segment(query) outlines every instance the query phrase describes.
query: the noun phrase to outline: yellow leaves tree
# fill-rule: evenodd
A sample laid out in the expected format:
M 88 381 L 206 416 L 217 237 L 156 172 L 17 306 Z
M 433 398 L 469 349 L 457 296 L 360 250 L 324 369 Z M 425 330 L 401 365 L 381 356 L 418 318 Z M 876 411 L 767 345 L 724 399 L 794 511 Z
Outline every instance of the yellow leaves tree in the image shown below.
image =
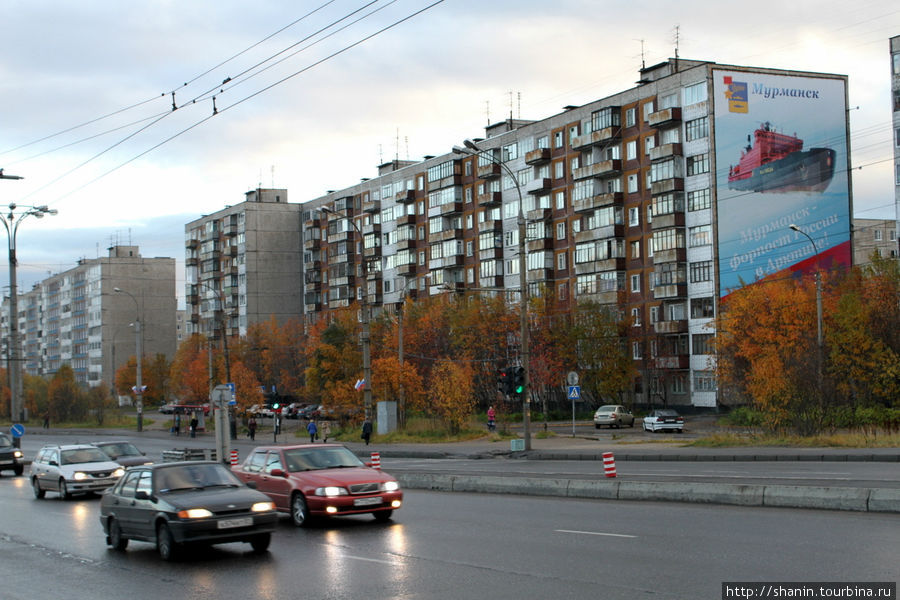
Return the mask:
M 193 335 L 180 344 L 171 367 L 171 383 L 172 389 L 181 402 L 190 404 L 207 402 L 210 390 L 209 367 L 208 352 L 205 341 L 200 335 Z
M 231 373 L 232 381 L 235 385 L 236 407 L 236 412 L 241 413 L 246 411 L 255 404 L 260 404 L 264 402 L 263 394 L 260 388 L 260 383 L 253 372 L 245 366 L 243 362 L 238 361 L 231 364 Z
M 414 365 L 407 362 L 401 365 L 397 356 L 388 356 L 373 360 L 372 365 L 373 378 L 372 387 L 374 401 L 384 400 L 397 402 L 401 423 L 405 422 L 404 418 L 407 411 L 422 411 L 424 407 L 424 396 L 423 382 Z
M 464 363 L 459 363 L 446 359 L 442 359 L 437 362 L 431 373 L 431 383 L 426 405 L 431 412 L 442 420 L 453 434 L 460 432 L 472 415 L 475 407 L 475 403 L 472 391 L 472 383 L 473 375 L 471 367 Z

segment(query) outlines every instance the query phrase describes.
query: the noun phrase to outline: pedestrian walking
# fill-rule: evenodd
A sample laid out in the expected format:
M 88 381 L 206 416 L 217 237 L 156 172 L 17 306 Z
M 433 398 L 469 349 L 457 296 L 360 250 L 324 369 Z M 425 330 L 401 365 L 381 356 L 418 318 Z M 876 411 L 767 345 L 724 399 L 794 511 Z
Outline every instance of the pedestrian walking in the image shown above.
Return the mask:
M 327 443 L 328 439 L 331 434 L 331 429 L 329 421 L 324 421 L 322 425 L 322 431 L 323 443 Z
M 318 430 L 315 420 L 311 420 L 307 426 L 307 430 L 310 436 L 310 443 L 314 443 L 317 436 Z
M 248 427 L 249 437 L 251 440 L 255 440 L 255 435 L 257 427 L 257 422 L 254 415 L 253 417 L 252 414 L 248 422 Z
M 50 415 L 49 410 L 44 413 L 43 426 L 44 429 L 49 429 Z
M 181 414 L 177 412 L 174 416 L 173 432 L 176 436 L 180 436 L 181 420 Z
M 199 423 L 196 413 L 192 413 L 192 416 L 190 422 L 190 438 L 196 438 L 196 433 Z
M 369 445 L 370 440 L 372 432 L 372 424 L 368 418 L 366 418 L 363 424 L 361 437 L 365 442 L 366 445 Z
M 493 406 L 489 406 L 487 413 L 487 425 L 490 432 L 494 432 L 496 428 L 495 420 L 496 416 L 495 410 L 494 410 Z

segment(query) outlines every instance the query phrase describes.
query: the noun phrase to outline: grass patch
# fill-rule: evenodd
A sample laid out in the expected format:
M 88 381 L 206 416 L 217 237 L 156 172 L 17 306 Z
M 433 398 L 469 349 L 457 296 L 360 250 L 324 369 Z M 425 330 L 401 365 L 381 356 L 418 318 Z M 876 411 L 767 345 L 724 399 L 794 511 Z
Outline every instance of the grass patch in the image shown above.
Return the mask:
M 717 448 L 724 447 L 784 447 L 807 448 L 823 447 L 834 448 L 891 448 L 900 446 L 900 434 L 866 435 L 858 433 L 845 433 L 825 434 L 814 436 L 796 436 L 772 434 L 739 434 L 722 433 L 712 435 L 687 443 L 688 446 Z

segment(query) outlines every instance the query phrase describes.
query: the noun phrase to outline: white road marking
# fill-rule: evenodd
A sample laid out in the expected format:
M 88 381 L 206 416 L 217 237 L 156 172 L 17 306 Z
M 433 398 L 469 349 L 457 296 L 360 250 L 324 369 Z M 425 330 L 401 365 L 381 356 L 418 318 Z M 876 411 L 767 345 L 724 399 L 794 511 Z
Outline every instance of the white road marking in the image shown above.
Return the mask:
M 637 538 L 638 536 L 633 535 L 619 534 L 599 532 L 583 531 L 573 530 L 565 530 L 559 529 L 554 532 L 563 533 L 567 533 L 584 535 L 605 536 L 611 537 L 632 538 Z
M 393 566 L 397 564 L 395 561 L 383 560 L 356 556 L 350 555 L 345 555 L 344 558 L 362 561 L 367 562 L 371 562 L 389 565 Z

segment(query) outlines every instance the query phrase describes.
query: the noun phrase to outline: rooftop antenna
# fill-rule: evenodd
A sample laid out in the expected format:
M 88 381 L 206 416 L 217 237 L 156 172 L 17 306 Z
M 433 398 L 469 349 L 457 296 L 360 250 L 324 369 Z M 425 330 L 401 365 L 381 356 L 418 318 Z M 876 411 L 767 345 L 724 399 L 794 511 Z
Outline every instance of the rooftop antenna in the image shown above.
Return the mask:
M 490 118 L 490 101 L 486 99 L 486 110 L 487 122 L 487 126 L 490 126 L 491 123 Z
M 511 122 L 513 119 L 513 91 L 509 91 L 509 118 Z
M 399 161 L 399 152 L 400 148 L 399 133 L 399 126 L 395 130 L 395 159 L 394 157 L 395 162 Z
M 518 91 L 517 96 L 517 116 L 520 120 L 521 118 L 521 105 L 522 93 Z
M 643 39 L 639 39 L 640 44 L 641 48 L 641 68 L 642 72 L 646 67 L 645 56 L 645 40 Z
M 408 136 L 404 136 L 405 150 L 406 160 L 409 160 L 409 149 Z
M 271 188 L 275 190 L 275 178 L 274 180 L 275 172 L 275 166 L 274 164 L 270 166 L 271 172 Z
M 676 25 L 675 28 L 675 71 L 678 72 L 679 49 L 680 39 L 680 25 Z
M 383 148 L 382 144 L 378 144 L 379 165 L 384 164 L 383 157 Z

